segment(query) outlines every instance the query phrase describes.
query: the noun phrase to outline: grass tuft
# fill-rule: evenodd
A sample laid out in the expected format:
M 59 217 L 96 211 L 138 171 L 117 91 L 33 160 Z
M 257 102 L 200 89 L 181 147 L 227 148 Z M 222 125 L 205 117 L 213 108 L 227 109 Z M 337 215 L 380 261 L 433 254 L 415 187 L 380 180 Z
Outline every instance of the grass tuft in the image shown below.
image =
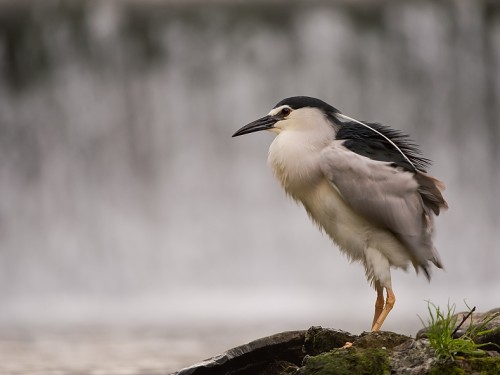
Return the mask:
M 454 360 L 457 355 L 468 356 L 483 356 L 487 354 L 480 348 L 492 343 L 477 344 L 474 340 L 483 335 L 490 333 L 492 330 L 485 329 L 489 322 L 497 317 L 500 313 L 493 314 L 484 319 L 480 324 L 473 326 L 472 321 L 472 314 L 476 308 L 471 308 L 466 304 L 469 311 L 459 325 L 457 325 L 457 316 L 455 316 L 456 304 L 448 304 L 445 310 L 427 300 L 428 304 L 429 317 L 427 324 L 419 317 L 423 325 L 427 326 L 428 330 L 427 334 L 431 347 L 435 350 L 435 354 L 438 359 L 445 360 Z M 469 325 L 464 334 L 458 338 L 454 338 L 454 335 L 462 325 L 470 317 Z

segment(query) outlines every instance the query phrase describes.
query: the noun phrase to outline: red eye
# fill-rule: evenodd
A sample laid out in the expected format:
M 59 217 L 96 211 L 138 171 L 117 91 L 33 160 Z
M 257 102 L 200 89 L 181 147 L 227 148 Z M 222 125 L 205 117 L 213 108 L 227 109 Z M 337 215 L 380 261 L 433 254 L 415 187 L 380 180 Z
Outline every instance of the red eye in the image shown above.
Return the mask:
M 281 114 L 286 117 L 287 116 L 291 113 L 291 109 L 287 107 L 286 107 L 281 110 Z

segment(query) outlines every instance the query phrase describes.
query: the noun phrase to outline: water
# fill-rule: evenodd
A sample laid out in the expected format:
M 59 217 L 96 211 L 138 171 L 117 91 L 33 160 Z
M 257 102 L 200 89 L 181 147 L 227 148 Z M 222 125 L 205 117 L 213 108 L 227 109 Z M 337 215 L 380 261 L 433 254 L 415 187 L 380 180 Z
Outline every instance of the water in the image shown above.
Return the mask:
M 409 132 L 434 162 L 431 173 L 445 181 L 450 209 L 438 219 L 436 242 L 447 271 L 436 270 L 431 284 L 411 273 L 393 272 L 393 282 L 398 301 L 384 328 L 414 335 L 420 324 L 417 315 L 425 316 L 427 299 L 444 306 L 449 300 L 464 309 L 463 299 L 483 310 L 498 306 L 499 231 L 500 137 L 500 6 L 487 1 L 376 3 L 318 2 L 289 6 L 286 2 L 190 5 L 102 1 L 94 2 L 3 3 L 0 12 L 0 251 L 0 348 L 22 329 L 31 332 L 20 353 L 40 354 L 30 343 L 57 336 L 60 342 L 113 342 L 117 334 L 131 338 L 139 354 L 158 343 L 170 361 L 158 366 L 171 370 L 266 334 L 321 325 L 357 332 L 369 329 L 374 293 L 366 284 L 361 266 L 349 264 L 311 224 L 303 211 L 284 196 L 266 164 L 269 133 L 230 139 L 236 129 L 265 113 L 282 98 L 299 94 L 320 97 L 354 118 L 385 123 Z M 155 333 L 154 344 L 133 335 L 142 328 Z

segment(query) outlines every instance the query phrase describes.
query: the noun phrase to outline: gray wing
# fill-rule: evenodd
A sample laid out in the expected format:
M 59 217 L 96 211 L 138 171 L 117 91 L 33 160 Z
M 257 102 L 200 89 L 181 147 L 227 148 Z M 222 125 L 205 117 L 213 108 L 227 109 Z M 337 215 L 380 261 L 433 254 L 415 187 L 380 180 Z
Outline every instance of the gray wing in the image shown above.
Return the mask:
M 433 222 L 432 211 L 436 212 L 428 201 L 436 202 L 440 196 L 443 204 L 438 206 L 437 214 L 440 207 L 447 207 L 441 195 L 439 181 L 421 172 L 411 172 L 392 166 L 390 162 L 377 161 L 355 153 L 342 146 L 343 141 L 334 141 L 331 145 L 323 150 L 321 156 L 321 168 L 323 173 L 344 199 L 357 213 L 377 226 L 390 230 L 407 249 L 411 259 L 416 268 L 421 267 L 427 273 L 428 260 L 441 267 L 438 255 L 432 243 Z M 435 197 L 436 191 L 439 197 Z M 437 198 L 432 201 L 431 197 Z

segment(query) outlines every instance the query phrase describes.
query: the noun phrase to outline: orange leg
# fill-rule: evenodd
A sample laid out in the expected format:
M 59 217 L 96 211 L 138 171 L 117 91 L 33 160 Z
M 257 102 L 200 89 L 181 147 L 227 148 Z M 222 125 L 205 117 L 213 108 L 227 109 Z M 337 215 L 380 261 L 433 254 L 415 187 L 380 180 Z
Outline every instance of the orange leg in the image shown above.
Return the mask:
M 372 330 L 376 323 L 384 308 L 385 302 L 384 300 L 383 287 L 376 286 L 376 290 L 377 294 L 377 298 L 375 304 L 375 309 L 374 316 L 372 324 Z
M 372 326 L 372 332 L 379 331 L 392 308 L 393 308 L 395 301 L 395 296 L 391 288 L 386 288 L 387 292 L 387 297 L 383 305 L 383 288 L 377 288 L 377 300 L 375 306 L 375 311 L 374 322 Z M 380 312 L 380 306 L 383 306 L 381 310 Z

